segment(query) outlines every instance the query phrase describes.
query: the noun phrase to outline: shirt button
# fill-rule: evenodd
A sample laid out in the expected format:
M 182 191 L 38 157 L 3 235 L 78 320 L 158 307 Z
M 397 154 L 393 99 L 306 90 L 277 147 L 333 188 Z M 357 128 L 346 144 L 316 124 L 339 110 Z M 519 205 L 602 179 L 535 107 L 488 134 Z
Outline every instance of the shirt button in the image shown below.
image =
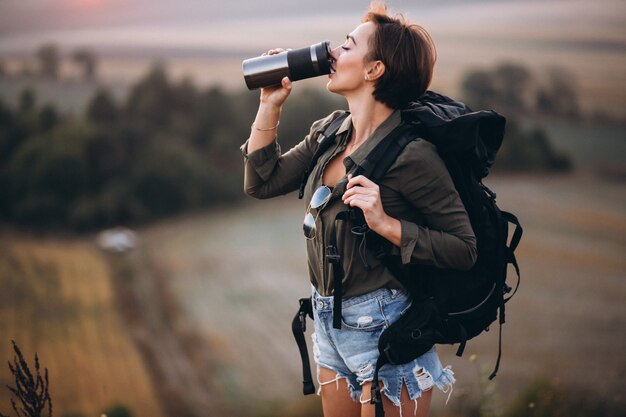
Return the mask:
M 324 302 L 322 300 L 318 300 L 317 305 L 318 309 L 320 309 L 324 307 Z

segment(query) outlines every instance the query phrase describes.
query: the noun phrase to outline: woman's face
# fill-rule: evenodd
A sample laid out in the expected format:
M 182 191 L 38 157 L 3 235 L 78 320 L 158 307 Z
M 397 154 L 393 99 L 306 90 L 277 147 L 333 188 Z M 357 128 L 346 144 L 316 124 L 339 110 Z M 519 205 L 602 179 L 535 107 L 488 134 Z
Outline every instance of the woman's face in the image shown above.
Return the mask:
M 347 36 L 345 42 L 331 51 L 331 55 L 334 59 L 333 66 L 334 72 L 329 75 L 330 80 L 327 85 L 328 91 L 343 95 L 348 94 L 353 91 L 357 91 L 367 85 L 365 78 L 367 74 L 367 64 L 364 59 L 369 53 L 369 41 L 375 30 L 375 25 L 371 22 L 367 22 L 360 25 Z

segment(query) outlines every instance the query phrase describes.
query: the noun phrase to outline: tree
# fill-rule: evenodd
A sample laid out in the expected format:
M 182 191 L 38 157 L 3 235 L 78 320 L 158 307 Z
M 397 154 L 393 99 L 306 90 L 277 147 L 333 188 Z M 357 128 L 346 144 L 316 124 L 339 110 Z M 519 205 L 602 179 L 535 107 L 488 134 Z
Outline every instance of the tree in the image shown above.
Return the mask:
M 40 110 L 38 115 L 39 121 L 39 128 L 41 132 L 46 132 L 51 130 L 58 125 L 60 118 L 58 113 L 55 107 L 51 104 L 47 104 Z
M 500 149 L 493 170 L 502 171 L 567 171 L 573 168 L 572 163 L 568 156 L 553 148 L 548 136 L 546 132 L 541 128 L 537 126 L 532 128 L 524 128 L 514 120 L 507 121 L 507 129 L 506 136 Z
M 464 98 L 473 109 L 489 109 L 493 108 L 509 114 L 528 111 L 529 94 L 531 90 L 533 79 L 530 71 L 520 64 L 512 63 L 502 63 L 492 70 L 473 70 L 466 74 L 461 83 Z
M 59 74 L 60 59 L 60 55 L 57 47 L 53 44 L 45 44 L 40 47 L 36 52 L 36 56 L 39 61 L 39 72 L 41 76 L 48 78 L 57 79 Z
M 72 58 L 74 62 L 78 65 L 82 67 L 83 72 L 83 76 L 85 80 L 92 80 L 96 78 L 97 61 L 97 57 L 94 52 L 86 48 L 82 48 L 77 50 L 72 54 Z
M 483 109 L 487 108 L 492 104 L 496 94 L 496 88 L 493 76 L 488 71 L 480 70 L 474 70 L 466 74 L 461 83 L 463 94 L 464 96 L 470 106 L 477 109 Z
M 24 89 L 20 94 L 18 101 L 18 106 L 19 112 L 24 113 L 29 112 L 34 110 L 36 105 L 36 96 L 35 92 L 31 89 Z
M 87 112 L 86 110 L 87 119 L 92 122 L 99 125 L 108 125 L 112 124 L 117 120 L 118 112 L 116 104 L 108 91 L 104 89 L 99 89 L 87 105 Z
M 571 117 L 577 117 L 580 113 L 575 77 L 564 68 L 555 66 L 547 70 L 547 83 L 539 88 L 536 99 L 536 108 L 541 112 L 560 116 Z
M 156 63 L 152 67 L 147 75 L 134 86 L 128 95 L 125 107 L 125 111 L 128 116 L 135 123 L 143 126 L 149 129 L 156 131 L 169 125 L 171 112 L 170 106 L 172 95 L 165 67 L 162 63 Z
M 522 65 L 514 63 L 503 63 L 496 67 L 494 74 L 497 85 L 498 97 L 498 101 L 504 108 L 515 111 L 527 110 L 527 99 L 526 94 L 529 90 L 532 80 L 531 73 Z

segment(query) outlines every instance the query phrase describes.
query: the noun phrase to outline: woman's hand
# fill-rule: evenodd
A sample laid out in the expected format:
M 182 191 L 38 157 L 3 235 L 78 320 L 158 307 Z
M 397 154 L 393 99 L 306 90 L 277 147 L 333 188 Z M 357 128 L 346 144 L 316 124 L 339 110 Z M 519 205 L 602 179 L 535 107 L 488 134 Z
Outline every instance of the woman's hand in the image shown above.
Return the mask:
M 260 101 L 264 104 L 275 105 L 273 106 L 281 107 L 291 92 L 292 84 L 288 77 L 284 77 L 281 81 L 281 86 L 274 86 L 261 88 Z M 279 54 L 280 53 L 285 53 L 289 50 L 279 48 L 270 50 L 266 53 L 262 54 L 262 56 Z
M 349 174 L 348 179 L 347 189 L 342 198 L 345 204 L 360 208 L 363 212 L 367 224 L 370 229 L 387 239 L 396 246 L 400 246 L 401 232 L 401 226 L 399 221 L 387 215 L 383 208 L 381 199 L 379 186 L 364 176 L 360 175 L 355 177 Z

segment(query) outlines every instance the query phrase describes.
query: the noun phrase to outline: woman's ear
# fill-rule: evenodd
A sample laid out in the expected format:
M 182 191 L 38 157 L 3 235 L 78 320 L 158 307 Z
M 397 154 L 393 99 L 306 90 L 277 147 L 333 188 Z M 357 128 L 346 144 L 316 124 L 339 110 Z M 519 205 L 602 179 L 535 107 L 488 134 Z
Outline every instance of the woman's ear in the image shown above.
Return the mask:
M 385 72 L 386 69 L 384 64 L 381 60 L 377 60 L 370 63 L 366 72 L 365 80 L 374 81 L 381 77 Z

